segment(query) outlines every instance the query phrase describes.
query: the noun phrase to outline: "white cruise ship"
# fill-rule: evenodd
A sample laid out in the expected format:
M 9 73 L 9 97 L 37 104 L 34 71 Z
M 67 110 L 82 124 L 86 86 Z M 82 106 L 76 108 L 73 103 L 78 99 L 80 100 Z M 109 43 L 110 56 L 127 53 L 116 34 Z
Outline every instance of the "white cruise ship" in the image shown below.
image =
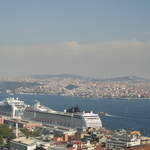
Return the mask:
M 0 101 L 0 115 L 9 116 L 13 118 L 20 119 L 21 119 L 24 114 L 24 112 L 27 106 L 24 102 L 25 101 L 22 101 L 17 98 L 16 99 L 14 98 L 7 98 L 2 101 Z
M 64 112 L 58 111 L 56 111 L 42 105 L 38 102 L 34 105 L 32 106 L 24 104 L 24 101 L 22 101 L 18 99 L 11 98 L 7 98 L 0 102 L 0 114 L 3 115 L 10 116 L 14 118 L 17 118 L 25 120 L 34 121 L 42 123 L 46 125 L 50 125 L 59 126 L 70 128 L 81 129 L 90 127 L 95 128 L 100 128 L 102 127 L 102 123 L 98 114 L 93 113 L 92 111 L 90 112 L 82 112 L 76 107 L 74 107 L 68 110 L 64 110 Z

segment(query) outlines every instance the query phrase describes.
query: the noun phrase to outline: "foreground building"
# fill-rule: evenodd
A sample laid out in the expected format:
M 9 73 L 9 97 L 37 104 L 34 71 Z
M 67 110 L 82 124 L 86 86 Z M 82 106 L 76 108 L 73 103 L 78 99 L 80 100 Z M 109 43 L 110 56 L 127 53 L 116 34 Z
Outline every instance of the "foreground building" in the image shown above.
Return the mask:
M 35 139 L 23 137 L 21 137 L 16 139 L 15 139 L 10 142 L 10 150 L 34 150 L 36 147 L 37 141 Z
M 129 132 L 125 130 L 118 130 L 120 131 L 115 131 L 110 139 L 107 140 L 106 144 L 106 148 L 109 150 L 116 150 L 123 149 L 136 146 L 140 146 L 141 144 L 141 142 L 140 133 L 136 131 L 132 132 Z
M 40 140 L 33 138 L 20 137 L 15 139 L 14 139 L 10 141 L 10 149 L 8 150 L 51 150 L 50 146 L 50 142 L 45 142 L 42 140 Z

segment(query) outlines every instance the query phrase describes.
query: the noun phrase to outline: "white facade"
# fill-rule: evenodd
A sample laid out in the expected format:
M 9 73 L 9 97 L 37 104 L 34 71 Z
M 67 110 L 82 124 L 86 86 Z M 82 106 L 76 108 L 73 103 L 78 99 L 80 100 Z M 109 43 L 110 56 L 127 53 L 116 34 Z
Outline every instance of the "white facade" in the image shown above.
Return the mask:
M 21 115 L 22 116 L 24 111 L 26 107 L 25 103 L 17 98 L 16 99 L 14 98 L 8 98 L 4 99 L 1 103 L 0 101 L 0 114 L 2 115 L 11 116 L 12 118 L 21 119 Z
M 102 127 L 102 123 L 98 115 L 99 114 L 95 114 L 91 111 L 90 113 L 83 113 L 83 115 L 82 116 L 85 122 L 86 127 L 89 127 L 98 128 Z
M 10 150 L 34 150 L 36 147 L 36 141 L 35 140 L 30 138 L 21 137 L 16 139 L 15 139 L 10 142 Z
M 139 136 L 140 135 L 136 135 L 128 133 L 127 132 L 127 131 L 122 130 L 120 133 L 120 131 L 113 134 L 111 138 L 107 140 L 106 145 L 107 149 L 110 150 L 116 150 L 120 148 L 126 148 L 130 147 L 137 146 L 141 145 L 141 140 Z

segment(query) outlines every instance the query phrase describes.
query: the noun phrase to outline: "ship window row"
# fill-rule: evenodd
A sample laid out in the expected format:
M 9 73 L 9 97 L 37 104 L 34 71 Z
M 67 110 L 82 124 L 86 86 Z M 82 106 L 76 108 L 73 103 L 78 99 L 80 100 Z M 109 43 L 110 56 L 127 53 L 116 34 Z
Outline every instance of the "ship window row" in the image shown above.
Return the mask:
M 87 118 L 89 117 L 92 118 L 100 118 L 97 116 L 83 116 Z
M 92 120 L 96 119 L 94 120 L 99 120 L 99 118 L 84 118 L 88 120 L 88 119 Z
M 74 118 L 82 119 L 81 118 L 83 117 L 79 116 L 74 116 Z
M 38 121 L 45 123 L 52 124 L 62 125 L 71 126 L 70 122 L 66 122 L 58 120 L 44 120 L 46 119 L 36 118 L 37 119 L 33 118 L 33 120 Z

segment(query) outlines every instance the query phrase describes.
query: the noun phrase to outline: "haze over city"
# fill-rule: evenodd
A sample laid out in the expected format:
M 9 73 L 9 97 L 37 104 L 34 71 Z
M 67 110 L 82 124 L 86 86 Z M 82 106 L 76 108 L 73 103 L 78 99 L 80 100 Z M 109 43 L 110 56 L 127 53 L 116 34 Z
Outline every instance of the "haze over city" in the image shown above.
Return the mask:
M 107 0 L 77 0 L 73 1 L 67 0 L 59 1 L 61 0 L 44 0 L 46 1 L 36 0 L 31 1 L 29 0 L 24 1 L 16 0 L 11 1 L 5 0 L 0 3 L 0 69 L 0 77 L 9 76 L 23 76 L 33 74 L 72 74 L 100 78 L 107 78 L 121 76 L 137 76 L 149 78 L 150 74 L 149 63 L 150 65 L 150 27 L 149 29 L 150 21 L 150 1 L 146 0 L 143 1 L 139 0 L 123 0 L 125 1 L 115 0 L 111 1 Z

